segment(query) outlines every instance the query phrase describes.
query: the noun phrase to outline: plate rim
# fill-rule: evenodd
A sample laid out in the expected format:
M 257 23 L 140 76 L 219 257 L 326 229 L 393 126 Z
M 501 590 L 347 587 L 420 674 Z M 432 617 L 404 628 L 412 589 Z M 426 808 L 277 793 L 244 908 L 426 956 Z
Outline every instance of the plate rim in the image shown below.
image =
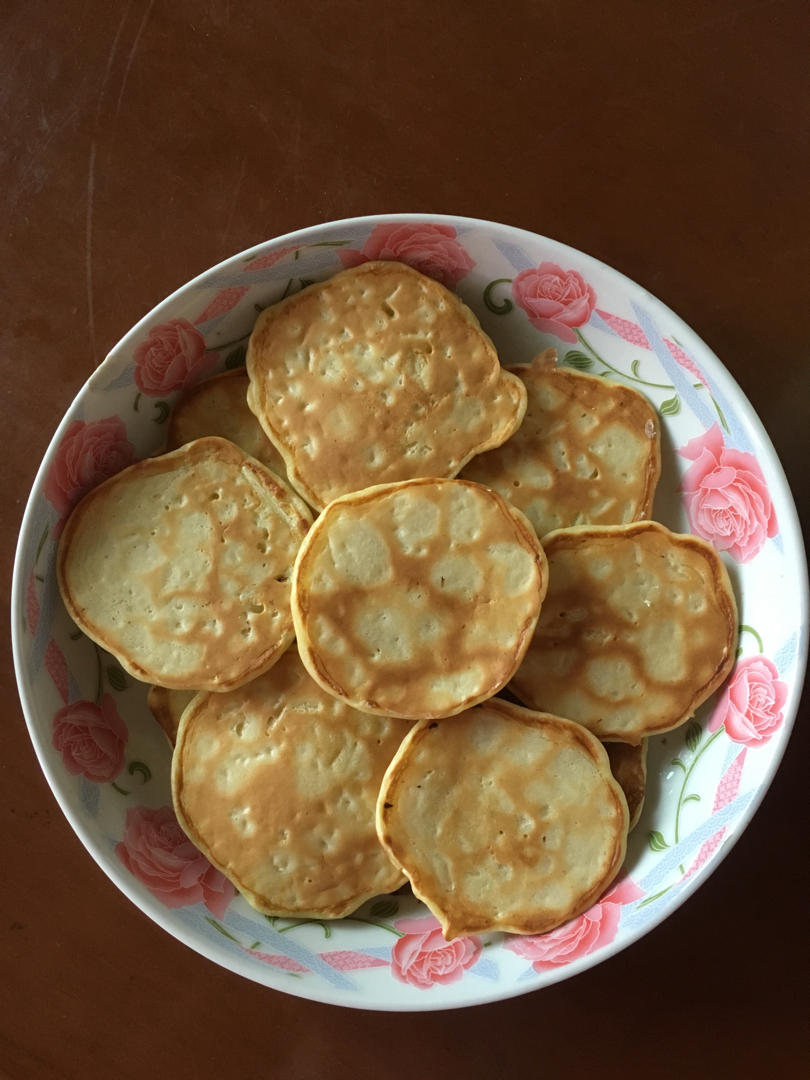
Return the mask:
M 50 439 L 30 487 L 20 524 L 13 562 L 10 612 L 13 662 L 18 696 L 35 754 L 51 792 L 74 833 L 98 867 L 143 915 L 184 945 L 214 963 L 269 990 L 274 990 L 307 1000 L 361 1010 L 393 1012 L 429 1012 L 475 1007 L 547 989 L 608 960 L 656 929 L 693 895 L 725 860 L 760 807 L 784 758 L 799 708 L 808 662 L 808 614 L 810 607 L 807 555 L 795 499 L 781 460 L 756 409 L 724 363 L 697 332 L 664 301 L 622 271 L 569 244 L 519 226 L 466 215 L 406 212 L 380 213 L 325 220 L 260 241 L 201 271 L 154 305 L 126 331 L 77 390 Z M 783 719 L 782 743 L 773 751 L 760 782 L 715 855 L 694 876 L 692 885 L 661 905 L 652 924 L 630 930 L 624 940 L 614 941 L 553 971 L 553 978 L 526 979 L 526 985 L 495 986 L 469 1000 L 421 1000 L 407 1005 L 373 999 L 359 1003 L 321 986 L 274 985 L 261 978 L 257 966 L 243 964 L 240 955 L 222 952 L 176 920 L 169 926 L 162 906 L 105 854 L 73 811 L 48 760 L 46 749 L 36 730 L 27 695 L 23 693 L 22 614 L 24 609 L 23 554 L 29 550 L 35 498 L 69 423 L 72 407 L 126 347 L 186 292 L 202 285 L 206 279 L 250 258 L 267 248 L 291 242 L 305 245 L 307 236 L 328 229 L 395 224 L 444 224 L 459 228 L 505 230 L 532 245 L 545 242 L 616 278 L 620 284 L 638 292 L 675 323 L 682 334 L 710 359 L 717 375 L 743 407 L 744 420 L 768 455 L 769 469 L 778 481 L 789 514 L 787 523 L 780 514 L 780 532 L 790 531 L 799 559 L 796 567 L 797 631 L 795 698 Z

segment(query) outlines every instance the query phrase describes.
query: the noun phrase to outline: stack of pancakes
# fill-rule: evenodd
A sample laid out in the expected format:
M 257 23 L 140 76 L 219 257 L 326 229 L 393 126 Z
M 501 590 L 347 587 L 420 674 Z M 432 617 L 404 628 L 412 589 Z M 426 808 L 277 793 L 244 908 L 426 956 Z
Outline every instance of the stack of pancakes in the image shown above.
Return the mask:
M 660 469 L 659 421 L 649 403 L 632 389 L 558 367 L 553 353 L 507 372 L 471 310 L 443 286 L 400 263 L 370 262 L 307 288 L 261 313 L 250 339 L 246 372 L 229 372 L 192 388 L 173 410 L 166 453 L 129 467 L 88 494 L 68 520 L 59 546 L 58 577 L 65 605 L 77 624 L 137 678 L 152 683 L 148 703 L 173 745 L 172 790 L 177 817 L 189 837 L 258 910 L 269 914 L 338 918 L 406 881 L 437 916 L 447 937 L 487 930 L 540 934 L 581 913 L 609 886 L 624 861 L 627 834 L 644 804 L 646 739 L 683 723 L 726 677 L 733 662 L 737 612 L 726 571 L 712 547 L 649 520 Z

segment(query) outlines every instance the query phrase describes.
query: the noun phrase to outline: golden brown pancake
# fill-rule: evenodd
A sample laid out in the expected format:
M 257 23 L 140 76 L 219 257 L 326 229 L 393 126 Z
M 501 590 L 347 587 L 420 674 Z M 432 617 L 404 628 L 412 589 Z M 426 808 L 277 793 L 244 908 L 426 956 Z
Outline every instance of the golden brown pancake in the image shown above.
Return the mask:
M 465 468 L 462 476 L 494 488 L 526 514 L 540 537 L 551 530 L 582 524 L 622 524 L 649 518 L 661 467 L 659 422 L 654 408 L 642 394 L 622 384 L 557 365 L 555 349 L 548 349 L 529 366 L 509 368 L 526 384 L 528 399 L 526 414 L 518 431 L 503 445 L 473 459 Z
M 259 316 L 249 343 L 246 366 L 250 379 L 248 403 L 285 462 L 290 481 L 308 503 L 319 509 L 338 496 L 378 484 L 418 477 L 452 477 L 473 455 L 501 444 L 516 430 L 525 412 L 526 392 L 521 380 L 501 369 L 496 350 L 469 308 L 439 283 L 400 263 L 371 261 L 313 285 L 267 309 Z
M 58 583 L 69 614 L 86 634 L 114 655 L 133 677 L 172 689 L 232 690 L 270 667 L 291 643 L 294 635 L 290 605 L 290 578 L 296 553 L 312 519 L 308 508 L 269 470 L 224 439 L 205 437 L 166 454 L 136 463 L 94 489 L 80 502 L 68 520 L 60 542 L 57 564 Z
M 377 830 L 384 847 L 409 878 L 415 895 L 421 898 L 440 921 L 446 939 L 495 929 L 520 934 L 543 934 L 587 909 L 611 883 L 624 860 L 628 821 L 625 797 L 612 775 L 603 745 L 581 726 L 550 715 L 533 712 L 496 698 L 452 718 L 419 722 L 407 736 L 387 770 L 377 803 Z
M 359 713 L 325 692 L 307 675 L 293 646 L 272 669 L 241 689 L 223 694 L 200 694 L 183 714 L 172 769 L 173 800 L 179 822 L 197 848 L 230 879 L 253 906 L 266 914 L 336 919 L 351 912 L 370 897 L 397 889 L 405 880 L 379 844 L 375 829 L 375 801 L 384 772 L 410 726 L 409 722 Z
M 207 436 L 218 436 L 229 440 L 273 471 L 277 475 L 286 480 L 286 475 L 283 460 L 264 432 L 247 404 L 248 376 L 243 367 L 221 373 L 196 385 L 174 405 L 168 421 L 168 450 L 175 449 L 195 439 Z
M 536 631 L 510 689 L 523 703 L 582 723 L 601 739 L 638 743 L 643 737 L 672 729 L 685 721 L 725 679 L 734 663 L 737 634 L 736 604 L 725 567 L 711 545 L 690 535 L 672 533 L 662 525 L 651 521 L 624 526 L 585 526 L 547 533 L 543 542 L 549 565 L 549 586 Z
M 172 690 L 158 686 L 150 686 L 147 696 L 147 705 L 166 735 L 171 745 L 174 746 L 181 717 L 183 712 L 195 695 L 195 690 Z
M 643 738 L 638 745 L 616 742 L 608 742 L 604 744 L 609 760 L 612 773 L 622 789 L 627 802 L 629 814 L 629 830 L 633 829 L 638 822 L 643 809 L 646 793 L 646 781 L 648 740 Z
M 421 479 L 370 488 L 335 500 L 322 513 L 302 546 L 294 568 L 292 605 L 299 650 L 310 675 L 326 689 L 360 710 L 415 719 L 453 714 L 496 693 L 517 669 L 534 627 L 546 588 L 546 562 L 541 546 L 527 520 L 496 493 L 476 484 L 450 479 Z

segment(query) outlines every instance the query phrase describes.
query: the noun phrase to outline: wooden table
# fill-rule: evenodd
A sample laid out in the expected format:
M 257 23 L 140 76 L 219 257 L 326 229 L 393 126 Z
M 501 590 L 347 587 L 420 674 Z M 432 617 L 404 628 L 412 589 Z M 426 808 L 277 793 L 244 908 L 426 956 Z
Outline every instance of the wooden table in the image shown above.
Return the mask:
M 808 336 L 806 5 L 796 0 L 710 4 L 702 0 L 534 2 L 261 2 L 13 0 L 5 5 L 0 51 L 2 128 L 2 380 L 3 588 L 8 603 L 16 531 L 37 465 L 70 399 L 123 332 L 175 287 L 231 253 L 304 224 L 381 211 L 450 212 L 508 222 L 565 241 L 619 268 L 670 304 L 717 352 L 754 404 L 778 450 L 807 523 Z M 798 1077 L 808 1063 L 806 775 L 810 746 L 806 703 L 770 793 L 735 850 L 693 898 L 661 927 L 606 964 L 552 988 L 499 1004 L 447 1013 L 399 1015 L 345 1011 L 265 990 L 203 960 L 148 921 L 97 869 L 59 811 L 35 760 L 21 714 L 9 647 L 1 662 L 7 712 L 0 737 L 0 777 L 3 856 L 0 874 L 0 1075 L 8 1078 L 275 1076 L 284 1078 L 446 1076 L 725 1076 Z

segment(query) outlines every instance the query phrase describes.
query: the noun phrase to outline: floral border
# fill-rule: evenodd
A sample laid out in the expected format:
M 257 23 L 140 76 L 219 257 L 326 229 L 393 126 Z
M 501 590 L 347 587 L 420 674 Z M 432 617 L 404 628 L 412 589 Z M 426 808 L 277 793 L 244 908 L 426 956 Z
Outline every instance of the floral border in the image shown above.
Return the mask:
M 715 417 L 696 406 L 704 430 L 676 451 L 691 464 L 682 477 L 682 494 L 691 529 L 738 563 L 750 563 L 779 532 L 764 473 L 732 422 L 705 374 L 674 336 L 662 337 L 645 311 L 632 304 L 635 320 L 598 307 L 597 291 L 582 273 L 547 259 L 486 284 L 481 295 L 484 308 L 498 317 L 520 312 L 537 333 L 576 347 L 563 353 L 564 364 L 637 383 L 657 399 L 661 416 L 674 416 L 705 393 Z M 669 839 L 659 829 L 649 832 L 649 849 L 663 858 L 638 884 L 626 877 L 585 914 L 545 936 L 507 939 L 504 949 L 531 962 L 529 972 L 553 970 L 612 944 L 622 926 L 633 927 L 633 916 L 689 879 L 709 862 L 753 793 L 739 795 L 748 753 L 766 745 L 782 726 L 788 688 L 753 627 L 742 627 L 758 640 L 760 653 L 740 660 L 706 727 L 692 721 L 686 732 L 687 760 L 672 760 L 684 775 Z M 133 795 L 130 781 L 147 785 L 153 776 L 147 763 L 126 757 L 129 733 L 114 699 L 128 688 L 127 676 L 95 647 L 97 675 L 94 697 L 81 696 L 62 648 L 45 624 L 53 617 L 53 604 L 43 603 L 43 588 L 53 569 L 53 550 L 65 518 L 82 494 L 135 459 L 135 449 L 120 414 L 92 420 L 74 420 L 65 430 L 42 489 L 57 518 L 43 530 L 25 591 L 25 627 L 62 702 L 52 717 L 52 744 L 68 774 L 81 779 L 85 811 L 99 813 L 93 786 L 107 785 L 123 797 Z M 395 979 L 421 991 L 456 982 L 470 972 L 497 980 L 500 971 L 487 942 L 474 937 L 445 942 L 433 917 L 385 921 L 398 912 L 397 900 L 388 897 L 373 904 L 366 921 L 396 938 L 387 953 L 379 947 L 301 953 L 302 945 L 269 952 L 259 940 L 244 941 L 223 924 L 234 888 L 189 845 L 169 808 L 129 807 L 116 854 L 128 871 L 168 908 L 203 906 L 208 925 L 261 965 L 298 975 L 387 967 Z M 478 264 L 450 225 L 427 223 L 378 225 L 354 248 L 349 238 L 280 248 L 246 259 L 236 282 L 221 284 L 193 319 L 175 318 L 151 325 L 133 350 L 128 372 L 135 390 L 131 412 L 142 412 L 145 398 L 152 401 L 151 419 L 159 426 L 168 417 L 171 396 L 221 367 L 233 367 L 245 362 L 245 336 L 208 346 L 223 321 L 250 301 L 257 280 L 283 285 L 277 300 L 311 283 L 313 251 L 327 256 L 327 272 L 377 258 L 402 260 L 456 289 Z M 687 839 L 680 836 L 685 807 L 701 798 L 687 788 L 704 756 L 722 735 L 738 747 L 726 761 L 715 791 L 711 814 Z M 617 337 L 641 352 L 621 371 L 594 348 L 582 329 L 588 326 Z M 674 363 L 672 383 L 646 378 L 642 368 L 649 352 Z M 274 950 L 280 937 L 311 923 L 302 919 L 272 930 Z M 669 872 L 677 878 L 659 890 L 655 883 Z M 511 284 L 511 299 L 496 299 L 499 289 Z M 113 383 L 126 387 L 126 372 Z

